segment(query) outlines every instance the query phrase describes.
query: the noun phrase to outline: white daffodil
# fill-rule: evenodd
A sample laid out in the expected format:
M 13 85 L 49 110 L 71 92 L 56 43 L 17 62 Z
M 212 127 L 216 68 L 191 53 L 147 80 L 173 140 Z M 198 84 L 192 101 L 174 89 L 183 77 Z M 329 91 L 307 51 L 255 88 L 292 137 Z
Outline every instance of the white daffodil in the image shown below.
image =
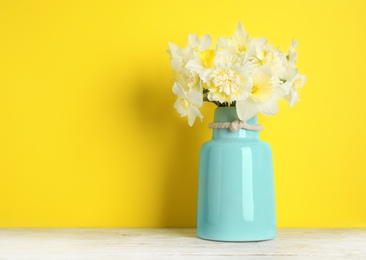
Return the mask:
M 278 111 L 277 99 L 285 93 L 279 88 L 274 86 L 270 67 L 264 66 L 257 69 L 251 74 L 252 80 L 252 87 L 247 98 L 243 100 L 238 101 L 236 105 L 237 107 L 237 113 L 240 119 L 244 121 L 249 119 L 259 112 L 260 112 L 266 115 L 275 115 Z
M 297 52 L 295 52 L 295 49 L 298 43 L 296 40 L 292 39 L 292 43 L 289 49 L 289 51 L 287 57 L 287 58 L 290 62 L 295 63 L 297 59 Z
M 186 66 L 190 59 L 198 52 L 205 52 L 207 48 L 211 45 L 211 38 L 209 34 L 204 35 L 201 39 L 195 34 L 191 33 L 188 37 L 188 46 L 184 48 L 181 48 L 175 44 L 171 43 L 168 43 L 170 48 L 169 52 L 172 56 L 170 61 L 173 68 L 173 73 L 175 81 L 179 82 L 186 90 L 195 89 L 197 90 L 201 88 L 199 76 L 197 72 L 191 70 L 186 68 Z
M 200 82 L 199 75 L 196 73 L 186 69 L 185 67 L 187 63 L 192 56 L 193 52 L 189 47 L 181 48 L 174 44 L 169 42 L 170 51 L 168 52 L 172 55 L 170 62 L 173 68 L 173 74 L 174 80 L 178 82 L 186 89 L 190 89 L 194 88 L 199 89 L 200 87 Z
M 172 89 L 174 94 L 178 96 L 177 100 L 174 105 L 174 106 L 178 112 L 181 116 L 182 117 L 187 116 L 188 118 L 188 123 L 191 127 L 194 123 L 197 116 L 198 117 L 202 120 L 203 117 L 199 109 L 202 106 L 203 100 L 202 90 L 198 91 L 194 89 L 187 91 L 183 88 L 181 84 L 175 82 Z
M 287 56 L 283 63 L 286 69 L 280 76 L 282 82 L 285 82 L 280 86 L 285 92 L 284 98 L 290 103 L 290 106 L 293 106 L 299 99 L 298 90 L 304 85 L 306 80 L 306 76 L 298 73 L 298 69 L 296 68 L 295 64 L 297 57 L 297 53 L 295 52 L 295 48 L 297 45 L 297 41 L 293 39 Z
M 202 51 L 207 49 L 211 46 L 212 40 L 210 35 L 208 34 L 203 35 L 200 39 L 197 34 L 191 33 L 188 36 L 188 47 L 195 51 Z
M 188 47 L 180 48 L 177 44 L 169 43 L 169 52 L 171 56 L 170 62 L 173 68 L 174 82 L 173 91 L 178 97 L 174 106 L 182 117 L 187 116 L 189 125 L 192 126 L 196 118 L 203 118 L 200 111 L 203 101 L 210 101 L 219 106 L 236 106 L 237 113 L 240 119 L 244 121 L 249 119 L 259 112 L 269 116 L 278 113 L 277 100 L 282 97 L 289 101 L 291 107 L 299 100 L 298 90 L 304 85 L 306 79 L 305 75 L 299 74 L 295 64 L 297 57 L 296 51 L 297 41 L 293 39 L 287 55 L 267 42 L 265 37 L 253 38 L 245 31 L 243 25 L 239 23 L 234 34 L 227 38 L 219 37 L 218 43 L 215 49 L 210 47 L 212 43 L 211 36 L 207 34 L 200 37 L 192 33 L 188 35 Z
M 289 102 L 290 107 L 292 107 L 299 99 L 298 90 L 304 86 L 306 80 L 306 76 L 302 74 L 297 73 L 293 80 L 291 81 L 292 83 L 289 93 L 283 97 Z
M 245 100 L 249 94 L 249 91 L 251 87 L 251 80 L 248 72 L 245 66 L 245 61 L 241 58 L 229 55 L 220 55 L 215 58 L 215 67 L 209 70 L 206 70 L 201 76 L 202 80 L 207 84 L 209 92 L 208 93 L 208 99 L 211 101 L 218 101 L 221 103 L 228 102 L 229 104 L 234 101 Z
M 283 63 L 286 61 L 286 57 L 283 52 L 279 51 L 279 50 L 274 48 L 273 44 L 262 44 L 264 45 L 259 45 L 254 48 L 250 49 L 249 54 L 250 58 L 250 68 L 257 68 L 261 66 L 270 66 L 273 77 L 277 85 L 281 83 L 279 79 L 281 74 L 285 74 L 284 73 L 286 69 Z
M 218 47 L 229 51 L 233 54 L 240 55 L 238 56 L 243 56 L 245 53 L 249 48 L 251 39 L 250 35 L 246 32 L 245 31 L 243 25 L 239 22 L 236 32 L 229 38 L 219 37 L 218 42 Z
M 188 43 L 189 47 L 195 50 L 193 57 L 188 61 L 185 67 L 186 69 L 199 73 L 206 68 L 212 67 L 213 65 L 213 61 L 216 53 L 215 50 L 209 48 L 211 44 L 211 39 L 210 35 L 206 34 L 200 39 L 199 39 L 197 35 L 191 33 L 189 36 Z
M 196 52 L 192 58 L 190 59 L 186 65 L 186 69 L 193 71 L 201 75 L 202 75 L 205 70 L 213 67 L 214 65 L 214 61 L 216 54 L 215 50 L 211 49 L 207 49 L 199 52 Z
M 239 22 L 236 32 L 229 38 L 219 37 L 218 42 L 218 47 L 224 49 L 224 51 L 228 52 L 234 55 L 243 56 L 251 49 L 264 44 L 265 42 L 266 44 L 267 39 L 263 37 L 257 38 L 252 39 L 249 34 L 245 31 L 243 25 Z
M 193 54 L 193 52 L 189 47 L 181 48 L 177 45 L 169 42 L 168 44 L 170 49 L 168 52 L 171 56 L 170 62 L 173 69 L 179 73 L 180 73 L 184 72 L 186 64 Z
M 209 101 L 217 101 L 221 103 L 227 102 L 230 103 L 234 101 L 245 99 L 248 96 L 251 85 L 249 74 L 245 64 L 245 59 L 240 57 L 234 56 L 230 54 L 221 53 L 213 59 L 212 65 L 210 62 L 210 67 L 203 66 L 202 63 L 194 62 L 186 64 L 192 69 L 198 72 L 202 81 L 205 83 L 205 87 L 208 91 L 207 97 Z
M 285 69 L 285 70 L 280 73 L 279 76 L 281 82 L 280 86 L 283 90 L 286 95 L 289 94 L 290 91 L 292 87 L 295 77 L 298 73 L 298 70 L 294 64 L 286 59 L 283 62 Z

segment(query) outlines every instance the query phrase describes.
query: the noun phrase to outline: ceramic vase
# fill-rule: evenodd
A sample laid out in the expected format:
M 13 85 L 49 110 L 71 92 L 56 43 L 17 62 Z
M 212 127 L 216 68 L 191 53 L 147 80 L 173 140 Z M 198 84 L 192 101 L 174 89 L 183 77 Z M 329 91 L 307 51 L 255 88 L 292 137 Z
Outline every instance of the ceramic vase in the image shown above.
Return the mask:
M 276 223 L 274 181 L 271 146 L 260 139 L 258 131 L 242 129 L 233 132 L 229 129 L 212 129 L 212 139 L 202 145 L 200 152 L 197 215 L 197 236 L 203 239 L 223 241 L 256 241 L 273 239 L 276 235 Z M 214 122 L 231 122 L 238 119 L 235 107 L 219 107 L 215 109 Z M 257 124 L 257 115 L 246 122 L 252 124 Z

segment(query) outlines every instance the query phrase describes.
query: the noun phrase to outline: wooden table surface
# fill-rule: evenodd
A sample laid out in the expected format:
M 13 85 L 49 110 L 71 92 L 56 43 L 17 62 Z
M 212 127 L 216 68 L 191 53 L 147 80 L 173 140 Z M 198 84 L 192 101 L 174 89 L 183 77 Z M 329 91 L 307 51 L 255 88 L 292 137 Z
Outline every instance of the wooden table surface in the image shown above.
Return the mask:
M 157 259 L 161 260 L 170 259 L 256 259 L 362 259 L 366 259 L 366 229 L 278 229 L 277 239 L 259 242 L 219 242 L 203 240 L 196 237 L 195 229 L 169 228 L 76 228 L 24 228 L 20 229 L 8 228 L 1 228 L 0 233 L 0 259 L 130 259 Z

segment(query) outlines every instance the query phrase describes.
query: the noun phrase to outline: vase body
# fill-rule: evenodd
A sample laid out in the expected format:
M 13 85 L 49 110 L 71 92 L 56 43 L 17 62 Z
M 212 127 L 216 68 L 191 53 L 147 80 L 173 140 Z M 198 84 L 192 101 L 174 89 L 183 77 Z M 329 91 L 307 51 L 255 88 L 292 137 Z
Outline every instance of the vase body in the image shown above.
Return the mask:
M 269 144 L 259 139 L 259 132 L 243 129 L 233 132 L 229 129 L 213 129 L 212 139 L 202 145 L 200 153 L 198 188 L 197 229 L 197 236 L 204 239 L 223 241 L 256 241 L 272 239 L 276 236 L 276 224 L 274 182 L 272 154 Z M 220 107 L 215 110 L 215 122 L 231 122 L 238 119 L 235 107 Z M 254 124 L 258 122 L 256 116 L 246 122 Z

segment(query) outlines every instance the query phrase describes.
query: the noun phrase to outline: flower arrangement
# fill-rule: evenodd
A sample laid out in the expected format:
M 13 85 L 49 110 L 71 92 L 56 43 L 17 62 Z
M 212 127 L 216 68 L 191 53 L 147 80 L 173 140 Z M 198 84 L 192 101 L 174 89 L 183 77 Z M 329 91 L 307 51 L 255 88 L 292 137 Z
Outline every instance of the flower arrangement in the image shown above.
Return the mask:
M 299 99 L 298 90 L 305 84 L 306 76 L 299 73 L 295 64 L 297 56 L 295 49 L 297 41 L 293 40 L 287 55 L 267 42 L 266 37 L 252 38 L 244 29 L 240 22 L 236 31 L 230 38 L 219 37 L 215 50 L 210 47 L 212 43 L 211 36 L 207 34 L 200 38 L 195 34 L 191 33 L 188 37 L 188 46 L 183 48 L 173 43 L 169 43 L 170 62 L 173 69 L 174 82 L 173 93 L 178 96 L 174 106 L 182 117 L 188 116 L 188 125 L 192 126 L 196 118 L 203 118 L 200 109 L 204 101 L 211 102 L 220 107 L 225 106 L 235 106 L 239 119 L 245 122 L 259 112 L 265 115 L 275 115 L 278 111 L 278 99 L 285 98 L 292 107 Z

